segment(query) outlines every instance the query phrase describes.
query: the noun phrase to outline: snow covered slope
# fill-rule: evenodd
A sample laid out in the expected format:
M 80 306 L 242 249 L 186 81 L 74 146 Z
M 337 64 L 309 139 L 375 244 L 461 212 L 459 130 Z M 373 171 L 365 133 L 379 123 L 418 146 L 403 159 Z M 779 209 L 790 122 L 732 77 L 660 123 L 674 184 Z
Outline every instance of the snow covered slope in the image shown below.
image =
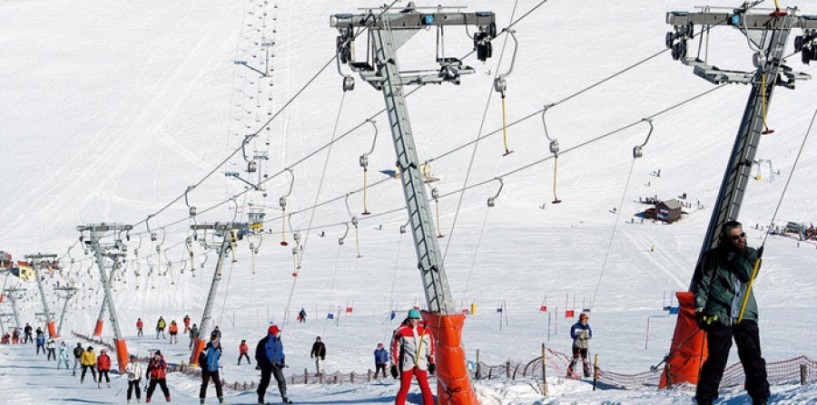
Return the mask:
M 665 12 L 693 8 L 683 1 L 547 1 L 514 26 L 520 45 L 512 74 L 508 78 L 507 113 L 509 143 L 514 153 L 503 158 L 500 100 L 491 88 L 495 74 L 509 69 L 510 48 L 498 67 L 503 41 L 496 41 L 494 57 L 484 64 L 469 56 L 465 61 L 478 71 L 457 86 L 426 86 L 407 98 L 420 158 L 430 160 L 440 194 L 441 244 L 446 251 L 446 268 L 455 300 L 465 308 L 475 301 L 480 311 L 467 322 L 464 334 L 470 359 L 478 348 L 490 363 L 534 358 L 549 329 L 538 308 L 545 298 L 550 309 L 593 307 L 594 347 L 611 371 L 642 372 L 661 358 L 669 344 L 674 319 L 653 320 L 648 350 L 641 347 L 648 315 L 660 314 L 665 295 L 687 288 L 749 90 L 746 86 L 730 85 L 657 116 L 642 158 L 632 164 L 632 146 L 643 143 L 649 127 L 639 121 L 713 88 L 666 52 L 585 92 L 578 92 L 664 49 Z M 186 314 L 199 321 L 215 261 L 214 253 L 193 242 L 197 271 L 182 271 L 189 221 L 183 197 L 148 221 L 153 231 L 174 222 L 151 243 L 143 220 L 173 201 L 234 152 L 246 134 L 261 130 L 246 150 L 267 152 L 265 193 L 252 191 L 221 205 L 245 185 L 223 173 L 233 171 L 249 179 L 240 151 L 189 194 L 190 204 L 199 207 L 198 222 L 233 220 L 245 221 L 249 205 L 267 207 L 268 229 L 280 232 L 278 200 L 291 186 L 286 169 L 384 108 L 381 94 L 359 80 L 355 91 L 344 94 L 332 63 L 280 114 L 275 115 L 333 56 L 336 32 L 328 26 L 328 15 L 374 5 L 366 2 L 282 2 L 246 1 L 119 2 L 7 1 L 0 3 L 0 182 L 0 247 L 18 257 L 35 252 L 65 253 L 77 240 L 76 226 L 93 222 L 139 223 L 128 246 L 140 251 L 140 262 L 129 262 L 124 278 L 113 283 L 125 335 L 132 337 L 137 317 L 151 325 L 159 315 L 179 321 Z M 350 218 L 343 196 L 363 186 L 358 157 L 371 148 L 373 131 L 367 123 L 333 144 L 325 176 L 326 149 L 293 167 L 294 181 L 287 205 L 294 229 L 307 228 L 302 270 L 294 279 L 291 248 L 279 247 L 280 234 L 265 235 L 253 268 L 248 240 L 240 243 L 217 296 L 215 316 L 229 348 L 262 334 L 267 324 L 306 307 L 311 319 L 306 325 L 287 324 L 289 350 L 303 355 L 316 334 L 321 334 L 333 353 L 326 367 L 339 370 L 366 369 L 375 342 L 386 340 L 397 321 L 386 321 L 390 309 L 404 310 L 424 302 L 410 238 L 397 230 L 406 220 L 399 183 L 390 179 L 369 189 L 367 206 L 374 215 L 364 218 L 361 192 L 348 196 L 350 211 L 360 217 L 360 258 L 356 257 L 354 231 L 338 246 Z M 771 236 L 757 290 L 766 359 L 779 360 L 802 354 L 815 356 L 817 345 L 807 329 L 791 335 L 788 316 L 811 325 L 817 287 L 812 275 L 817 258 L 815 245 Z M 774 177 L 762 166 L 760 180 L 751 182 L 741 213 L 753 246 L 764 237 L 753 225 L 769 223 L 814 109 L 815 82 L 805 81 L 794 90 L 777 89 L 767 119 L 775 134 L 763 138 L 757 157 L 773 161 Z M 102 302 L 97 271 L 78 244 L 74 246 L 63 277 L 48 278 L 48 292 L 56 281 L 72 280 L 83 289 L 72 304 L 63 329 L 90 333 Z M 809 223 L 815 220 L 815 153 L 810 140 L 776 219 Z M 737 30 L 713 29 L 708 56 L 721 68 L 751 69 L 751 51 Z M 685 193 L 693 207 L 681 222 L 669 226 L 628 221 L 643 208 L 638 198 L 671 198 Z M 689 393 L 581 393 L 567 386 L 565 401 L 647 403 L 683 401 Z M 377 115 L 379 134 L 370 162 L 369 184 L 385 179 L 378 171 L 393 169 L 394 156 L 385 115 Z M 399 53 L 404 70 L 433 65 L 434 32 L 420 32 Z M 468 2 L 469 10 L 494 10 L 501 29 L 541 1 Z M 551 155 L 538 111 L 548 103 L 558 103 L 547 112 L 548 130 L 566 152 L 559 159 L 558 205 L 552 204 L 553 161 L 528 166 Z M 511 383 L 497 387 L 485 384 L 482 398 L 506 398 L 508 404 L 540 401 Z M 394 387 L 365 389 L 341 398 L 348 403 L 390 401 Z M 446 55 L 466 56 L 472 43 L 462 30 L 448 30 Z M 21 303 L 24 321 L 33 321 L 40 307 L 34 284 L 8 283 L 29 290 Z M 476 150 L 468 184 L 486 183 L 465 192 L 454 230 L 452 226 L 474 146 L 459 147 L 489 133 Z M 323 320 L 328 311 L 349 305 L 355 309 L 337 325 Z M 271 42 L 268 79 L 235 62 L 267 69 L 264 42 Z M 504 301 L 510 322 L 500 331 L 495 307 Z M 497 176 L 504 176 L 504 188 L 490 211 L 484 201 L 498 191 Z M 813 402 L 813 388 L 780 395 Z M 550 343 L 567 350 L 564 324 Z M 788 64 L 815 75 L 795 54 Z M 310 360 L 292 355 L 294 370 L 305 368 Z M 802 13 L 817 14 L 817 5 L 802 1 Z M 612 135 L 571 151 L 576 146 L 626 126 Z M 623 202 L 620 217 L 609 211 Z M 736 6 L 730 1 L 716 1 L 711 5 Z M 331 201 L 311 211 L 315 202 Z M 51 296 L 53 309 L 62 303 Z

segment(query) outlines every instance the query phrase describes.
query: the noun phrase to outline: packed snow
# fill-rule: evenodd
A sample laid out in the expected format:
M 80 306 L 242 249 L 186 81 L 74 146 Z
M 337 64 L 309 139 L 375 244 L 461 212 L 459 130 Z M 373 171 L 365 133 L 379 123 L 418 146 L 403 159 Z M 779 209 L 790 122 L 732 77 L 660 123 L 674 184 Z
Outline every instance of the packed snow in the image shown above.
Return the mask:
M 299 91 L 334 55 L 336 31 L 329 27 L 329 16 L 381 5 L 364 2 L 250 0 L 104 3 L 81 0 L 70 2 L 0 1 L 0 174 L 0 248 L 18 259 L 35 252 L 60 254 L 63 270 L 45 278 L 49 307 L 59 316 L 63 302 L 53 291 L 58 282 L 81 288 L 70 302 L 61 333 L 70 348 L 93 331 L 103 298 L 93 257 L 78 242 L 77 225 L 102 222 L 134 224 L 125 271 L 113 281 L 116 311 L 130 351 L 141 356 L 160 349 L 172 364 L 189 357 L 186 335 L 174 346 L 150 333 L 159 316 L 180 322 L 186 314 L 199 324 L 215 266 L 216 252 L 193 240 L 195 271 L 186 262 L 185 239 L 192 223 L 246 221 L 250 208 L 265 208 L 268 234 L 243 240 L 227 260 L 212 316 L 224 334 L 223 378 L 230 382 L 259 382 L 254 366 L 234 364 L 242 338 L 253 348 L 272 322 L 282 326 L 289 376 L 314 368 L 308 352 L 317 335 L 327 344 L 326 372 L 363 372 L 374 367 L 372 353 L 377 343 L 387 341 L 410 307 L 426 305 L 410 235 L 397 231 L 407 220 L 399 181 L 388 179 L 379 170 L 393 170 L 395 157 L 380 94 L 358 78 L 355 90 L 344 94 L 333 60 L 300 95 Z M 426 86 L 408 96 L 407 103 L 421 161 L 429 159 L 439 193 L 440 242 L 453 298 L 464 309 L 476 305 L 462 332 L 468 360 L 495 365 L 530 361 L 539 356 L 542 343 L 562 353 L 570 350 L 568 309 L 591 308 L 591 354 L 598 354 L 602 369 L 632 374 L 648 371 L 666 355 L 676 320 L 661 309 L 688 286 L 750 88 L 731 84 L 657 116 L 643 157 L 633 162 L 632 148 L 645 142 L 649 126 L 638 121 L 715 87 L 664 53 L 585 92 L 576 93 L 664 49 L 665 12 L 695 9 L 686 1 L 453 1 L 429 3 L 494 11 L 500 29 L 539 5 L 515 26 L 519 47 L 506 94 L 510 156 L 503 156 L 501 103 L 492 79 L 509 68 L 512 41 L 494 40 L 494 57 L 483 64 L 470 55 L 464 62 L 477 70 L 458 85 Z M 777 87 L 766 120 L 776 133 L 763 137 L 756 158 L 772 161 L 773 171 L 759 164 L 739 214 L 752 246 L 760 246 L 790 174 L 792 179 L 774 224 L 815 222 L 817 159 L 810 139 L 794 172 L 793 163 L 816 107 L 814 81 L 801 81 L 794 91 Z M 763 267 L 755 285 L 764 358 L 769 362 L 816 355 L 815 324 L 817 243 L 775 234 L 766 241 Z M 114 373 L 112 389 L 85 383 L 34 353 L 33 345 L 0 345 L 0 385 L 4 403 L 125 403 L 126 378 Z M 476 393 L 482 404 L 689 404 L 695 391 L 691 387 L 623 389 L 563 378 L 563 369 L 548 368 L 548 396 L 543 396 L 535 378 L 475 380 Z M 392 404 L 399 384 L 391 380 L 336 384 L 289 384 L 290 398 L 298 404 Z M 723 68 L 750 70 L 752 53 L 740 32 L 720 26 L 712 31 L 708 52 L 711 63 Z M 671 199 L 685 194 L 690 207 L 680 221 L 669 225 L 640 219 L 644 198 Z M 402 70 L 433 67 L 435 32 L 420 31 L 399 53 Z M 35 283 L 3 275 L 3 285 L 27 290 L 19 301 L 20 322 L 43 326 L 35 314 L 43 310 Z M 283 248 L 278 200 L 290 190 L 286 230 L 303 230 L 302 269 L 293 278 L 292 234 Z M 773 404 L 817 404 L 817 389 L 812 385 L 772 385 Z M 198 404 L 199 379 L 174 372 L 168 377 L 173 403 Z M 553 204 L 553 160 L 530 165 L 551 155 L 539 112 L 548 103 L 547 129 L 561 143 L 557 191 L 562 204 Z M 379 135 L 369 160 L 367 208 L 373 215 L 361 216 L 363 175 L 357 159 L 372 147 L 373 128 L 364 121 L 374 115 Z M 446 55 L 460 57 L 471 52 L 472 41 L 461 28 L 446 31 Z M 258 173 L 248 174 L 239 148 L 245 135 L 261 130 L 245 151 L 269 153 Z M 722 388 L 720 404 L 752 403 L 741 387 Z M 200 214 L 192 221 L 182 194 L 227 158 L 227 162 L 187 195 Z M 226 390 L 227 403 L 256 404 L 255 392 Z M 262 193 L 224 173 L 235 172 L 251 183 L 268 174 Z M 783 6 L 801 6 L 801 14 L 817 14 L 814 2 L 781 1 Z M 793 69 L 816 75 L 796 54 L 787 61 Z M 359 125 L 332 145 L 293 167 L 291 176 L 284 170 Z M 339 246 L 353 214 L 361 221 L 357 238 L 353 227 Z M 144 219 L 174 201 L 147 223 L 159 238 L 151 242 Z M 498 175 L 505 184 L 491 209 L 485 201 L 499 190 Z M 136 338 L 136 318 L 146 322 L 146 336 Z M 711 6 L 739 7 L 738 1 L 712 0 Z M 472 154 L 474 161 L 465 192 L 458 206 Z M 307 323 L 294 321 L 299 308 L 307 309 Z M 107 321 L 101 338 L 110 342 L 114 332 Z M 626 127 L 610 136 L 570 150 L 599 136 Z M 266 401 L 280 401 L 272 383 Z M 237 61 L 271 73 L 265 78 Z M 14 324 L 10 316 L 0 316 L 6 330 Z M 0 312 L 11 313 L 10 301 L 4 298 Z M 491 132 L 477 144 L 450 151 Z M 408 401 L 422 402 L 416 386 Z M 253 259 L 249 242 L 260 250 Z

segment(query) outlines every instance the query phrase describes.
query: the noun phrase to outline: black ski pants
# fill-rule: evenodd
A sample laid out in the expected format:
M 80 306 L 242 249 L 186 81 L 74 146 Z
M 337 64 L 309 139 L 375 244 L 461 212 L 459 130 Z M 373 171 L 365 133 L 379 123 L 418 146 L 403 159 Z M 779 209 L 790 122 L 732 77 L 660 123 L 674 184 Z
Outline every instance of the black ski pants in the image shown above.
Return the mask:
M 42 348 L 43 352 L 46 352 L 45 347 L 42 345 L 37 344 L 36 347 L 37 355 L 39 355 Z
M 242 358 L 246 358 L 248 363 L 251 364 L 250 358 L 249 358 L 247 353 L 241 353 L 241 354 L 238 359 L 238 365 L 242 364 L 241 363 Z
M 52 359 L 56 360 L 56 356 L 55 349 L 49 348 L 47 350 L 47 360 L 52 360 Z
M 382 374 L 383 378 L 386 378 L 386 364 L 376 364 L 376 370 L 374 376 L 375 379 L 379 378 L 378 377 L 378 372 L 382 371 Z
M 159 385 L 162 391 L 166 398 L 169 398 L 170 394 L 169 390 L 166 384 L 166 379 L 150 379 L 149 382 L 146 396 L 149 402 L 152 395 L 155 390 L 157 384 Z
M 99 377 L 98 382 L 100 383 L 102 382 L 103 374 L 105 378 L 107 383 L 110 383 L 109 372 L 109 370 L 99 370 Z
M 738 349 L 738 354 L 746 376 L 745 385 L 749 395 L 757 402 L 767 400 L 770 394 L 765 361 L 761 356 L 758 325 L 755 321 L 745 320 L 735 325 L 729 326 L 714 324 L 706 328 L 709 355 L 702 367 L 696 391 L 696 400 L 701 404 L 711 404 L 718 396 L 718 390 L 728 358 L 733 337 Z
M 93 377 L 94 382 L 97 378 L 96 374 L 96 370 L 95 366 L 82 365 L 81 382 L 81 384 L 84 380 L 86 373 L 87 370 L 90 369 Z
M 223 398 L 222 388 L 222 384 L 219 373 L 218 371 L 209 371 L 206 366 L 201 369 L 202 371 L 202 384 L 200 389 L 199 398 L 203 400 L 206 398 L 206 393 L 208 385 L 210 379 L 212 379 L 215 386 L 217 397 L 219 399 Z
M 259 403 L 263 403 L 265 394 L 273 375 L 276 380 L 281 397 L 286 399 L 287 395 L 286 381 L 281 368 L 275 367 L 273 368 L 262 368 L 261 379 L 257 391 L 259 398 Z
M 140 398 L 140 380 L 137 380 L 133 381 L 128 381 L 127 400 L 130 401 L 132 397 L 132 391 L 136 390 L 135 391 L 137 400 L 141 399 Z

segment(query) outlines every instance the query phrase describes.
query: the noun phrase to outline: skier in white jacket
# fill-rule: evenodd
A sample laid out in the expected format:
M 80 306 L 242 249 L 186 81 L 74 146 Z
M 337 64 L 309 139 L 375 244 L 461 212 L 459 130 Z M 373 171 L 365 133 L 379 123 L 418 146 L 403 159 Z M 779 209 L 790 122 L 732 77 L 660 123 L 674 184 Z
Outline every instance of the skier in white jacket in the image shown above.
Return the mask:
M 128 383 L 127 400 L 129 404 L 132 396 L 132 392 L 135 388 L 137 403 L 141 402 L 140 401 L 140 389 L 139 385 L 143 372 L 141 365 L 136 362 L 136 355 L 130 355 L 130 361 L 126 367 L 126 371 L 128 376 Z

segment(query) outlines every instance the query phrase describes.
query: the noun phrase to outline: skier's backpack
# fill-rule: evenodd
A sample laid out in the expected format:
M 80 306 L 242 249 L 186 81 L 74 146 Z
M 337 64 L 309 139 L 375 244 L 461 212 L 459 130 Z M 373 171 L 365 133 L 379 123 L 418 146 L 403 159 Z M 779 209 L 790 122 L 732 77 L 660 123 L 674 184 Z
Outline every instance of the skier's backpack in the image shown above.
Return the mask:
M 82 355 L 84 350 L 80 347 L 75 347 L 73 351 L 73 353 L 76 358 L 80 358 Z

